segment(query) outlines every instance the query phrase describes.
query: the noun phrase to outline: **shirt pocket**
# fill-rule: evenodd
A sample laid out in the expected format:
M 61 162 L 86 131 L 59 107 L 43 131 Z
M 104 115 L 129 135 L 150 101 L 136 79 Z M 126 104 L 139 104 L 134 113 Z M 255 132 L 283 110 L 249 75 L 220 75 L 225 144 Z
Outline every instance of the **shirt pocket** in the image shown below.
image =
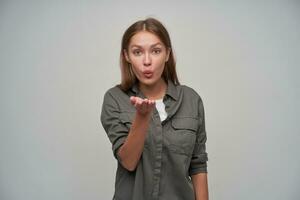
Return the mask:
M 199 119 L 191 117 L 177 117 L 171 119 L 171 131 L 169 135 L 169 144 L 168 146 L 170 151 L 180 154 L 183 154 L 189 156 L 192 154 L 196 140 L 196 137 L 199 123 Z

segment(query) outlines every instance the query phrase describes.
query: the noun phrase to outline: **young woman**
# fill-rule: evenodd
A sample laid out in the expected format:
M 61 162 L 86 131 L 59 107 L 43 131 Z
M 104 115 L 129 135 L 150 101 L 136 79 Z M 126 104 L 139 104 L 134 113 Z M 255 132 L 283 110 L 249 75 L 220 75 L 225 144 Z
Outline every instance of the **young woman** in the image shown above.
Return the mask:
M 101 114 L 101 122 L 112 145 L 113 153 L 118 162 L 115 183 L 115 193 L 113 199 L 120 200 L 208 200 L 207 168 L 206 135 L 203 103 L 201 97 L 191 88 L 180 84 L 177 77 L 173 52 L 169 34 L 163 25 L 157 20 L 152 17 L 145 20 L 137 21 L 128 28 L 123 35 L 121 48 L 120 59 L 122 78 L 121 84 L 112 87 L 105 94 Z

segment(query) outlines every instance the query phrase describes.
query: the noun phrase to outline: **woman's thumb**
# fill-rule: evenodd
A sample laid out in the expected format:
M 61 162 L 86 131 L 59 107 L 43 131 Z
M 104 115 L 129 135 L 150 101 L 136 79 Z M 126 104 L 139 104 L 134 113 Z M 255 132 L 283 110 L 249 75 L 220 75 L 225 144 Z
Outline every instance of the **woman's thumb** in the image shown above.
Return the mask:
M 135 105 L 136 101 L 136 97 L 132 96 L 130 98 L 131 104 Z

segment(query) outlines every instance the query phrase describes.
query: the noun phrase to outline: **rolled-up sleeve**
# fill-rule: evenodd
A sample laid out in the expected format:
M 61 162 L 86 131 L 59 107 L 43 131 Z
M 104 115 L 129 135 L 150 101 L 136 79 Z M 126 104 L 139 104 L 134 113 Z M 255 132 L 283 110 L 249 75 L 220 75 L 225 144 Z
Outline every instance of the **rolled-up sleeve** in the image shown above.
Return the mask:
M 199 97 L 198 105 L 199 115 L 199 126 L 198 130 L 195 144 L 190 164 L 189 171 L 189 176 L 199 173 L 207 173 L 207 167 L 208 155 L 206 151 L 206 144 L 207 138 L 205 126 L 205 116 L 203 103 L 201 98 Z
M 103 102 L 102 106 L 100 119 L 103 127 L 112 145 L 113 154 L 115 158 L 119 161 L 120 161 L 120 159 L 117 154 L 117 151 L 122 145 L 124 143 L 129 131 L 125 124 L 121 122 L 120 117 L 120 111 L 119 106 L 116 101 L 111 94 L 107 91 L 104 96 Z

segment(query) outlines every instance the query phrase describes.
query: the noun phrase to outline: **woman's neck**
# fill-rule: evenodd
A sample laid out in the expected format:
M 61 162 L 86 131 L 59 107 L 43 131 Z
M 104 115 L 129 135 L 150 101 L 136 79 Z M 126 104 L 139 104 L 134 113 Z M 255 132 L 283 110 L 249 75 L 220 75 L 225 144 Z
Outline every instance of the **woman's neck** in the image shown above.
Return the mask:
M 139 84 L 139 87 L 142 92 L 147 98 L 151 100 L 162 99 L 164 96 L 166 92 L 167 87 L 167 83 L 162 79 L 160 79 L 160 80 L 155 83 L 156 84 L 150 85 Z

